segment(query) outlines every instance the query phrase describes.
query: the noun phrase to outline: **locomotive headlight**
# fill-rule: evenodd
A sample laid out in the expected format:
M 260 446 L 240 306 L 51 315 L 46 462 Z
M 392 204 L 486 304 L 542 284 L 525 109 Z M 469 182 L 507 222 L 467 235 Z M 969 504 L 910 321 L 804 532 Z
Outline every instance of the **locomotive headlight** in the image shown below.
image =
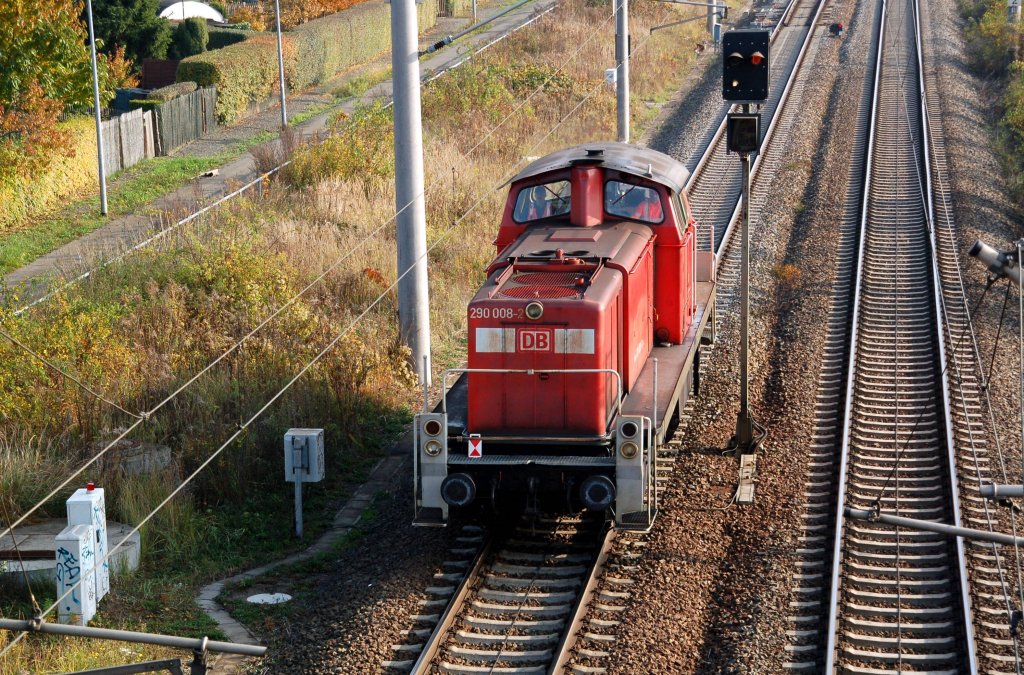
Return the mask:
M 430 440 L 425 444 L 424 449 L 426 454 L 432 457 L 437 457 L 441 453 L 442 447 L 441 443 L 436 440 Z
M 539 320 L 543 315 L 544 310 L 543 305 L 539 302 L 531 302 L 526 306 L 525 311 L 526 317 L 532 320 Z
M 627 459 L 633 459 L 637 454 L 639 450 L 637 444 L 630 442 L 626 442 L 621 445 L 620 450 L 623 457 Z

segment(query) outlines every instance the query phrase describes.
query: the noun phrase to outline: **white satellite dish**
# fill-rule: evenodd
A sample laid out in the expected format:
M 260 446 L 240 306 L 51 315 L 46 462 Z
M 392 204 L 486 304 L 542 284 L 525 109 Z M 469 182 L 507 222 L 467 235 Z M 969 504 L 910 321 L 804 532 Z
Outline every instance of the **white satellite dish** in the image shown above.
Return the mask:
M 197 17 L 223 23 L 226 18 L 217 10 L 204 3 L 197 0 L 183 0 L 174 2 L 161 11 L 159 16 L 166 19 L 179 21 L 188 18 Z

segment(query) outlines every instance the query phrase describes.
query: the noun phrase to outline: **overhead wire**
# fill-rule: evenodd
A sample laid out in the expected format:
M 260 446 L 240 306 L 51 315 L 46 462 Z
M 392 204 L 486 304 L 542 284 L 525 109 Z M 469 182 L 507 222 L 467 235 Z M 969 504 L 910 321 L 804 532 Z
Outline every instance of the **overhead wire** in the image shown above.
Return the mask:
M 253 423 L 278 400 L 307 372 L 314 366 L 369 313 L 395 290 L 403 278 L 414 270 L 421 260 L 425 260 L 434 249 L 449 238 L 463 222 L 497 190 L 516 174 L 517 167 L 497 183 L 479 192 L 476 201 L 455 221 L 406 269 L 355 318 L 308 362 L 279 390 L 233 432 L 219 447 L 152 510 L 117 544 L 110 548 L 105 557 L 96 564 L 101 564 L 107 560 L 195 478 L 203 470 L 211 463 Z M 604 86 L 601 82 L 589 91 L 585 97 L 544 134 L 527 152 L 530 153 L 541 147 L 554 132 L 571 117 Z M 76 584 L 69 588 L 44 611 L 39 618 L 43 618 L 59 605 L 62 601 L 86 580 L 80 579 Z M 29 631 L 23 631 L 0 651 L 0 658 L 4 657 Z M 638 47 L 646 44 L 645 40 Z
M 385 298 L 396 288 L 401 280 L 407 275 L 438 246 L 446 240 L 468 216 L 487 200 L 492 192 L 498 189 L 516 174 L 515 169 L 492 187 L 478 193 L 478 199 L 405 270 L 399 274 L 395 281 L 372 302 L 336 336 L 286 384 L 249 418 L 238 426 L 235 432 L 157 506 L 135 526 L 128 536 L 137 532 L 219 455 L 317 363 L 346 335 Z M 594 87 L 540 139 L 527 152 L 527 156 L 542 146 L 553 133 L 572 116 L 603 87 L 603 82 Z M 80 580 L 76 585 L 70 588 L 47 609 L 42 614 L 43 618 L 48 614 L 84 580 Z M 0 657 L 4 656 L 22 639 L 27 635 L 27 631 L 21 633 L 0 652 Z M 40 503 L 44 503 L 101 455 L 97 455 L 81 469 Z M 110 558 L 125 542 L 127 537 L 109 550 L 102 563 Z M 638 53 L 648 42 L 651 36 L 647 36 L 633 52 Z M 210 365 L 182 387 L 180 392 L 214 364 Z M 118 440 L 140 424 L 140 419 L 128 429 Z M 15 523 L 0 537 L 14 531 Z M 159 404 L 157 409 L 169 401 L 170 397 Z M 31 511 L 21 516 L 20 523 Z
M 136 421 L 110 442 L 69 477 L 24 513 L 6 530 L 0 534 L 0 538 L 5 536 L 45 503 L 51 499 L 138 427 L 240 347 L 263 328 L 300 299 L 310 290 L 346 261 L 420 198 L 443 183 L 438 179 L 430 187 L 425 189 L 343 254 L 297 293 L 267 316 L 255 327 L 169 395 L 152 408 L 138 415 L 127 413 L 137 417 Z M 473 152 L 521 110 L 574 60 L 578 57 L 599 32 L 594 30 L 576 49 L 521 102 L 479 141 L 467 151 L 466 155 Z M 610 21 L 614 16 L 614 11 L 604 22 Z M 618 0 L 618 7 L 623 0 Z
M 88 385 L 79 377 L 54 363 L 31 348 L 19 339 L 0 327 L 0 336 L 7 340 L 39 361 L 55 372 L 77 384 L 81 388 L 99 400 L 129 416 L 139 420 L 145 419 L 145 414 L 140 414 L 129 411 L 103 394 L 98 392 Z

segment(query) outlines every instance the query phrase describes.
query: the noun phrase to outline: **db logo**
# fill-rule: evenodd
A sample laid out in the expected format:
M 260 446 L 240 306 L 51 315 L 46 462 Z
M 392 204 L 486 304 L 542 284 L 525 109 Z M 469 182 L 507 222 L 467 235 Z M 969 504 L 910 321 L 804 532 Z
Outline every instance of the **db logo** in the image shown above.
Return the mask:
M 518 351 L 539 351 L 548 352 L 552 351 L 552 333 L 550 330 L 522 329 L 517 332 L 518 344 Z

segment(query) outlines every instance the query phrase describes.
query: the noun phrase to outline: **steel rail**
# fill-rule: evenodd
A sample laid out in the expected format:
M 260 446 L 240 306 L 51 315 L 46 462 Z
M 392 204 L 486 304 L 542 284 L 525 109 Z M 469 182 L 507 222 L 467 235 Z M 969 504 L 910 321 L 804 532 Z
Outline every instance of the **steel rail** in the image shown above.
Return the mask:
M 876 132 L 883 128 L 882 108 L 880 104 L 883 67 L 886 50 L 885 27 L 888 16 L 888 6 L 883 0 L 873 96 L 867 168 L 862 204 L 859 254 L 855 263 L 857 267 L 855 292 L 853 299 L 854 314 L 847 367 L 847 383 L 839 475 L 839 491 L 835 517 L 831 582 L 824 672 L 833 673 L 836 665 L 839 630 L 839 610 L 840 574 L 844 560 L 842 554 L 845 530 L 845 516 L 851 512 L 845 503 L 848 498 L 847 482 L 861 480 L 864 484 L 863 491 L 870 483 L 867 470 L 861 475 L 850 471 L 852 449 L 851 442 L 855 434 L 870 434 L 872 428 L 854 426 L 854 405 L 863 405 L 855 397 L 861 372 L 858 366 L 862 358 L 871 358 L 872 348 L 877 353 L 884 352 L 885 344 L 873 348 L 870 343 L 863 345 L 859 331 L 862 317 L 870 317 L 871 303 L 881 306 L 885 300 L 885 296 L 873 298 L 871 294 L 865 294 L 863 281 L 870 276 L 863 266 L 867 247 L 872 235 L 869 225 L 869 215 L 873 221 L 879 215 L 871 211 L 872 201 L 880 191 L 873 187 L 876 168 L 875 148 Z M 910 191 L 909 200 L 920 196 L 923 217 L 925 252 L 931 259 L 925 269 L 919 271 L 931 277 L 931 307 L 918 306 L 918 329 L 922 319 L 927 320 L 938 343 L 937 354 L 931 357 L 925 349 L 923 358 L 919 353 L 915 358 L 933 361 L 933 368 L 942 368 L 939 376 L 942 394 L 943 435 L 939 436 L 937 427 L 935 440 L 945 445 L 947 469 L 941 478 L 944 482 L 935 490 L 949 489 L 945 502 L 930 509 L 932 513 L 939 511 L 947 516 L 952 515 L 955 530 L 960 527 L 960 512 L 956 474 L 955 439 L 952 423 L 948 380 L 944 377 L 947 357 L 945 346 L 939 270 L 937 264 L 937 250 L 934 238 L 931 184 L 929 179 L 925 184 L 919 184 L 919 196 Z M 942 566 L 917 572 L 919 580 L 939 576 L 929 586 L 921 585 L 918 600 L 926 607 L 928 588 L 940 588 L 945 583 L 953 584 L 953 575 L 959 583 L 960 592 L 957 605 L 949 607 L 951 612 L 960 612 L 964 620 L 961 647 L 963 651 L 948 651 L 956 647 L 956 639 L 948 634 L 944 637 L 935 638 L 932 644 L 941 644 L 946 651 L 933 654 L 936 660 L 948 660 L 959 655 L 964 658 L 969 672 L 977 672 L 976 653 L 970 613 L 970 598 L 967 585 L 967 574 L 962 541 L 958 537 L 954 544 L 957 554 L 955 567 L 949 564 L 944 573 Z M 908 126 L 910 141 L 914 144 L 913 161 L 917 167 L 919 179 L 921 171 L 930 176 L 930 156 L 926 148 L 928 136 L 927 115 L 924 96 L 924 66 L 921 47 L 920 15 L 917 0 L 908 0 L 915 21 L 911 29 L 904 15 L 904 30 L 915 30 L 914 51 L 917 70 L 916 92 L 921 98 L 918 112 L 921 116 L 918 129 L 911 128 L 910 110 L 904 102 L 908 87 L 902 82 L 899 94 L 904 104 L 902 112 Z M 875 645 L 888 643 L 898 650 L 894 653 L 890 651 L 869 652 L 850 650 L 850 657 L 861 660 L 892 659 L 901 664 L 905 658 L 910 658 L 910 653 L 906 651 L 902 635 L 898 631 L 896 639 L 884 638 L 874 641 Z M 900 422 L 898 414 L 893 421 L 896 448 L 891 460 L 893 464 L 892 471 L 882 484 L 875 499 L 877 504 L 883 497 L 890 481 L 898 470 L 901 457 L 910 445 L 911 439 L 901 440 L 900 435 Z M 892 277 L 896 302 L 895 309 L 899 313 L 899 297 L 904 296 L 904 302 L 916 303 L 915 297 L 905 297 L 903 287 L 909 283 L 907 277 L 912 271 L 904 275 Z M 895 529 L 896 554 L 895 581 L 897 608 L 902 607 L 902 586 L 899 553 L 899 530 Z M 928 417 L 933 405 L 938 409 L 938 402 L 926 399 L 918 402 L 917 416 L 910 434 L 915 434 L 922 419 Z M 897 332 L 893 342 L 894 355 L 906 349 L 900 345 L 899 328 L 907 317 L 899 314 L 892 325 Z M 895 171 L 884 165 L 879 169 L 887 176 L 892 175 L 899 179 L 900 161 L 898 155 L 895 159 Z M 896 256 L 890 264 L 902 271 L 898 242 L 902 233 L 895 233 Z M 914 474 L 920 481 L 921 494 L 926 494 L 924 485 L 930 483 L 929 474 L 922 472 Z M 909 641 L 910 649 L 923 648 L 929 641 L 924 639 Z M 896 216 L 894 228 L 899 226 L 900 205 L 895 207 Z M 897 629 L 901 626 L 901 610 L 896 609 Z M 921 664 L 930 656 L 927 652 L 917 655 Z M 885 233 L 886 221 L 882 220 L 877 227 Z M 920 390 L 906 395 L 920 399 Z M 891 524 L 899 524 L 892 516 L 884 520 Z M 936 552 L 934 564 L 938 565 L 942 556 Z M 879 569 L 875 574 L 893 574 L 885 569 Z M 915 132 L 921 132 L 920 146 L 916 141 Z M 874 581 L 872 588 L 881 587 L 882 581 Z M 882 472 L 886 469 L 884 462 L 875 471 Z M 880 542 L 873 550 L 884 549 L 884 543 Z M 878 327 L 867 325 L 864 329 L 877 331 Z M 902 49 L 906 44 L 895 44 L 895 49 Z M 901 375 L 897 374 L 892 382 L 897 383 Z M 858 536 L 864 538 L 873 533 L 867 532 Z M 917 540 L 926 545 L 932 540 Z M 877 279 L 871 282 L 873 287 L 879 284 Z M 941 598 L 943 594 L 935 593 L 936 600 Z M 864 315 L 861 311 L 862 304 L 866 305 Z M 898 492 L 894 501 L 899 506 Z M 880 475 L 872 479 L 880 483 Z M 926 613 L 918 621 L 925 621 Z M 920 624 L 922 632 L 927 624 Z M 871 461 L 866 456 L 865 466 Z M 906 331 L 915 330 L 911 325 Z M 893 370 L 902 372 L 898 366 Z M 883 630 L 880 625 L 874 629 Z
M 489 558 L 494 549 L 495 541 L 495 536 L 489 533 L 485 542 L 474 558 L 469 569 L 463 578 L 427 640 L 419 656 L 409 672 L 413 675 L 425 674 L 437 656 L 446 635 L 451 629 L 460 613 L 471 590 L 478 580 L 483 569 L 485 560 Z
M 860 234 L 857 254 L 854 261 L 854 274 L 855 284 L 852 299 L 853 310 L 847 364 L 847 382 L 845 392 L 845 406 L 841 436 L 840 459 L 838 474 L 837 508 L 840 515 L 846 499 L 846 476 L 848 471 L 850 431 L 852 424 L 853 401 L 856 373 L 855 363 L 860 313 L 859 299 L 861 295 L 863 277 L 862 272 L 866 239 L 863 235 L 867 225 L 869 187 L 872 179 L 873 157 L 876 135 L 876 118 L 880 93 L 880 83 L 885 35 L 886 0 L 881 0 L 880 22 L 871 107 L 871 112 L 868 122 L 870 131 L 866 156 L 866 168 L 861 205 Z M 840 520 L 835 527 L 833 547 L 826 648 L 824 673 L 832 673 L 834 669 L 835 641 L 837 633 L 839 579 L 841 566 L 842 529 Z
M 949 367 L 945 341 L 947 325 L 945 321 L 941 272 L 939 268 L 939 249 L 935 227 L 935 210 L 931 152 L 929 142 L 931 138 L 925 81 L 925 64 L 923 54 L 920 0 L 913 0 L 915 35 L 915 50 L 918 72 L 917 84 L 921 122 L 921 143 L 923 155 L 924 190 L 926 201 L 926 215 L 931 258 L 936 339 L 942 371 L 940 375 L 946 438 L 948 470 L 954 527 L 962 528 L 962 517 L 957 470 L 956 438 L 953 427 L 953 415 L 951 403 L 950 378 L 952 371 Z M 971 599 L 963 537 L 957 537 L 955 541 L 958 563 L 961 607 L 964 614 L 963 628 L 968 651 L 969 673 L 978 672 L 977 655 Z
M 495 634 L 493 642 L 499 644 L 495 651 L 482 653 L 480 657 L 494 660 L 477 666 L 460 666 L 445 662 L 442 655 L 451 648 L 449 641 L 458 622 L 467 620 L 466 613 L 478 599 L 498 592 L 489 588 L 488 577 L 509 573 L 501 571 L 504 560 L 528 559 L 532 555 L 541 560 L 550 554 L 506 553 L 502 546 L 510 537 L 492 533 L 477 554 L 469 570 L 460 582 L 409 672 L 413 675 L 423 675 L 434 672 L 452 672 L 453 667 L 462 672 L 504 672 L 496 666 L 506 657 L 517 658 L 524 655 L 519 649 L 505 649 L 506 642 L 516 643 L 516 637 L 511 634 L 520 616 L 536 613 L 547 616 L 552 608 L 543 604 L 536 606 L 528 605 L 531 589 L 543 575 L 544 563 L 539 561 L 533 580 L 528 577 L 509 577 L 517 582 L 514 586 L 521 590 L 522 599 L 516 604 L 507 605 L 508 612 L 496 616 L 511 617 L 505 636 Z M 605 567 L 617 532 L 607 524 L 603 524 L 594 543 L 596 552 L 586 568 L 585 577 L 575 577 L 570 574 L 555 574 L 545 582 L 549 584 L 555 579 L 580 579 L 571 608 L 558 635 L 557 646 L 550 650 L 550 659 L 545 669 L 549 674 L 563 672 L 584 621 L 586 612 L 594 596 L 599 577 Z M 548 551 L 565 545 L 554 540 L 547 543 Z M 464 637 L 471 644 L 481 644 L 479 635 Z M 574 524 L 584 529 L 589 525 L 585 518 Z M 532 659 L 542 658 L 542 651 L 530 653 Z M 557 532 L 561 519 L 552 527 L 552 538 Z M 470 657 L 456 653 L 455 659 Z M 575 564 L 570 555 L 569 566 Z M 503 587 L 499 580 L 497 587 Z
M 572 652 L 578 640 L 579 634 L 586 618 L 586 613 L 595 594 L 599 579 L 605 568 L 617 531 L 613 527 L 607 526 L 599 554 L 595 559 L 585 587 L 578 597 L 569 620 L 557 647 L 551 665 L 547 670 L 547 675 L 562 675 L 567 672 Z

